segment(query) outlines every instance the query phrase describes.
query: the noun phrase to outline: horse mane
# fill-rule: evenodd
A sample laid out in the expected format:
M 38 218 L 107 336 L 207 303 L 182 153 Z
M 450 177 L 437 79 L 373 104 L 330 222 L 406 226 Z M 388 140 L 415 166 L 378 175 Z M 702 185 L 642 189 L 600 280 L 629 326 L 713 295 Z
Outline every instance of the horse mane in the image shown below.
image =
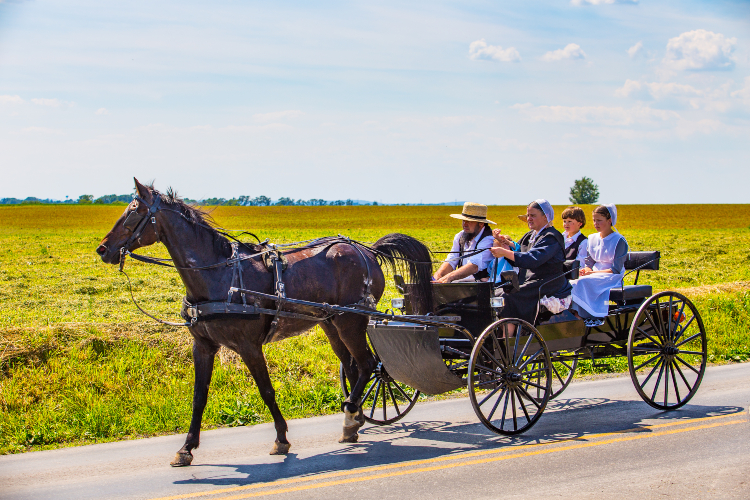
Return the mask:
M 200 207 L 186 202 L 180 198 L 175 190 L 169 187 L 166 193 L 162 193 L 154 188 L 152 184 L 149 188 L 154 196 L 160 197 L 161 201 L 180 212 L 189 223 L 191 227 L 194 231 L 203 230 L 207 231 L 212 238 L 214 249 L 219 253 L 231 253 L 231 245 L 229 239 L 217 230 L 218 225 L 209 212 Z M 253 249 L 257 246 L 249 243 L 243 243 L 247 246 Z

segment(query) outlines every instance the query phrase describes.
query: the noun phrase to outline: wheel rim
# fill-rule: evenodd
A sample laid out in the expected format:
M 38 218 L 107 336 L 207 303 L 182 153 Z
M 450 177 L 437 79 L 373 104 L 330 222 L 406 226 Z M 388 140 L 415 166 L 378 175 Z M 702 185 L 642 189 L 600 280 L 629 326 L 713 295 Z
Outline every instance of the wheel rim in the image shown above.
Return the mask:
M 551 396 L 552 368 L 549 353 L 542 337 L 534 327 L 525 321 L 514 319 L 505 319 L 492 324 L 480 336 L 475 343 L 470 360 L 469 379 L 469 397 L 476 414 L 487 428 L 501 435 L 519 434 L 529 429 L 537 422 Z
M 364 415 L 365 421 L 375 425 L 385 425 L 393 423 L 404 417 L 412 408 L 420 396 L 419 391 L 397 381 L 389 376 L 382 363 L 379 360 L 377 366 L 366 385 L 363 393 L 361 406 Z M 343 392 L 345 397 L 349 397 L 350 391 L 349 383 L 341 364 L 340 369 L 340 378 Z
M 689 299 L 677 292 L 663 292 L 653 296 L 640 307 L 631 326 L 628 343 L 628 363 L 630 374 L 636 389 L 642 399 L 654 408 L 665 410 L 676 409 L 687 403 L 693 396 L 697 390 L 704 374 L 707 360 L 707 343 L 705 329 L 698 311 Z

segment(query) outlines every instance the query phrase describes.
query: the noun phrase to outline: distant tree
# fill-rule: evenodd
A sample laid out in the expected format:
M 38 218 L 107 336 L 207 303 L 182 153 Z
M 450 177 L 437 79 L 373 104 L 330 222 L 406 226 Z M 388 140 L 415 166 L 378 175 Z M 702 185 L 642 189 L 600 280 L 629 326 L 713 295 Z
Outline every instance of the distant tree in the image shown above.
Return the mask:
M 252 204 L 255 206 L 267 206 L 271 205 L 272 201 L 269 197 L 265 196 L 258 196 L 252 200 Z
M 377 206 L 378 204 L 377 200 L 376 202 L 375 200 L 372 204 L 373 206 Z
M 345 202 L 345 205 L 350 206 L 354 205 L 354 204 L 353 200 L 349 199 L 348 198 Z
M 596 204 L 599 198 L 599 191 L 598 187 L 591 178 L 583 177 L 582 179 L 576 180 L 570 190 L 570 194 L 569 199 L 572 204 Z
M 251 201 L 250 197 L 245 195 L 241 196 L 239 196 L 238 200 L 238 204 L 242 206 L 246 206 L 250 205 Z
M 291 206 L 295 205 L 295 201 L 293 199 L 286 197 L 282 197 L 274 203 L 274 205 L 281 206 Z
M 93 195 L 89 195 L 85 194 L 84 195 L 80 195 L 78 199 L 78 204 L 92 204 L 94 199 Z

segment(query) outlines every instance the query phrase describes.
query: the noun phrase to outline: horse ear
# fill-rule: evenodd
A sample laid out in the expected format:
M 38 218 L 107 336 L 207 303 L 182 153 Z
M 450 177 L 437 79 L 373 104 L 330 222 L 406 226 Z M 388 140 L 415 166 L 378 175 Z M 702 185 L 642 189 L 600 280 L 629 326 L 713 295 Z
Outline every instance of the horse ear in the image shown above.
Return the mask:
M 146 201 L 146 202 L 151 203 L 152 201 L 152 196 L 149 188 L 143 185 L 134 177 L 135 186 L 139 197 Z

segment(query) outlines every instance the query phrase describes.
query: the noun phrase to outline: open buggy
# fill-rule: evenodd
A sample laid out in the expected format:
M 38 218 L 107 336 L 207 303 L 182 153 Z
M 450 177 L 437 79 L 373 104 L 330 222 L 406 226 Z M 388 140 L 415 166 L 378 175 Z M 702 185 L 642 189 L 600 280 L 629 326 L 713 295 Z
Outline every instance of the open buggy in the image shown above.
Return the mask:
M 367 332 L 378 363 L 362 398 L 365 420 L 380 425 L 393 423 L 409 412 L 421 394 L 436 395 L 467 387 L 471 403 L 477 416 L 488 429 L 503 435 L 519 434 L 531 428 L 539 419 L 549 401 L 562 393 L 574 376 L 579 360 L 588 359 L 597 367 L 602 359 L 625 356 L 635 389 L 645 402 L 657 409 L 672 410 L 686 404 L 697 391 L 706 368 L 707 348 L 705 328 L 696 307 L 683 295 L 669 290 L 653 295 L 651 286 L 637 283 L 641 270 L 659 270 L 659 252 L 629 252 L 625 266 L 628 273 L 636 272 L 635 284 L 611 289 L 609 313 L 602 326 L 588 327 L 569 310 L 553 315 L 541 305 L 535 326 L 519 319 L 497 319 L 505 301 L 494 293 L 498 286 L 510 294 L 518 284 L 514 271 L 502 272 L 501 283 L 484 282 L 432 284 L 436 313 L 428 315 L 412 315 L 410 287 L 400 276 L 395 275 L 396 287 L 404 296 L 391 302 L 403 314 L 372 313 Z M 578 278 L 578 261 L 567 261 L 564 267 L 571 280 Z M 347 396 L 349 386 L 342 368 L 341 375 L 342 389 Z

